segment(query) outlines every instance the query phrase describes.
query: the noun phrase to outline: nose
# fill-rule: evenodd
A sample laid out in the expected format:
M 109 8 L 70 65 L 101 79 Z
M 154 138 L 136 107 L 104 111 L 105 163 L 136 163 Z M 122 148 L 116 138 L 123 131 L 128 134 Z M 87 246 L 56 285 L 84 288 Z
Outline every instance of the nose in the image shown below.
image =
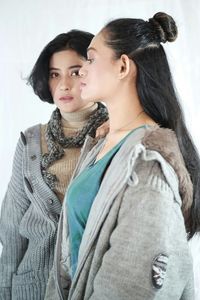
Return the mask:
M 71 89 L 70 80 L 66 78 L 63 78 L 60 83 L 60 89 L 61 91 L 70 90 Z

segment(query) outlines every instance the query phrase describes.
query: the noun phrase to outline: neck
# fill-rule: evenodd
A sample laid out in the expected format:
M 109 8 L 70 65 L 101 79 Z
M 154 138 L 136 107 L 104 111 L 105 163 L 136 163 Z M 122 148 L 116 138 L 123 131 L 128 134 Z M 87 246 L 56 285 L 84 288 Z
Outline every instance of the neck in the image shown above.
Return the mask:
M 136 84 L 132 82 L 125 82 L 120 85 L 119 89 L 116 89 L 114 94 L 109 98 L 105 101 L 108 110 L 110 122 L 110 133 L 118 130 L 123 127 L 123 131 L 131 130 L 138 127 L 142 125 L 151 125 L 151 126 L 156 124 L 153 119 L 150 118 L 145 112 L 141 113 L 144 110 L 140 103 L 140 100 L 137 91 Z
M 73 112 L 66 112 L 60 111 L 62 118 L 62 125 L 65 127 L 69 127 L 78 128 L 83 126 L 88 120 L 90 116 L 93 112 L 96 108 L 97 110 L 98 104 L 96 103 L 91 103 L 89 107 L 84 107 L 86 108 Z
M 147 123 L 147 118 L 150 119 L 146 114 L 147 113 L 140 113 L 144 110 L 143 109 L 140 103 L 136 88 L 127 89 L 127 88 L 123 89 L 123 87 L 122 89 L 116 93 L 115 94 L 113 98 L 107 99 L 106 103 L 109 115 L 110 131 L 111 133 L 116 131 L 122 127 L 124 126 L 123 130 L 130 130 Z M 134 121 L 131 123 L 132 119 Z

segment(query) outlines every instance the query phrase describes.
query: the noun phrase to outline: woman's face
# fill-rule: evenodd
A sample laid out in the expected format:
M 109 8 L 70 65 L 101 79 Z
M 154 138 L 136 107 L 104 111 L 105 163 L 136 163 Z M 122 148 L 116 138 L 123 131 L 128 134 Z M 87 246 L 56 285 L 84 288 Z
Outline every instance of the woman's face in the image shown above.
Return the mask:
M 88 101 L 92 99 L 95 101 L 101 100 L 106 102 L 108 98 L 113 96 L 113 95 L 117 90 L 119 82 L 118 76 L 119 72 L 119 67 L 118 60 L 115 59 L 113 50 L 106 45 L 104 39 L 103 34 L 99 32 L 93 39 L 90 44 L 88 48 L 88 59 L 80 70 L 81 78 L 81 96 L 83 100 Z
M 54 102 L 59 109 L 64 112 L 72 112 L 80 110 L 86 107 L 87 103 L 86 103 L 81 99 L 80 82 L 79 70 L 83 65 L 85 59 L 78 55 L 75 51 L 71 50 L 62 50 L 64 51 L 57 52 L 53 54 L 50 60 L 49 67 L 49 86 Z

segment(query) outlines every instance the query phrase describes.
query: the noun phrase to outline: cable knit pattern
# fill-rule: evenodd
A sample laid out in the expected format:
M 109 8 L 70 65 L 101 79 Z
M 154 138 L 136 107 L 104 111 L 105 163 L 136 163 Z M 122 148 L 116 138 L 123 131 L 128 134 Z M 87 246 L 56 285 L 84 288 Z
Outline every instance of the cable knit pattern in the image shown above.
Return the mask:
M 51 167 L 60 180 L 57 186 L 57 196 L 44 181 L 40 168 L 41 156 L 46 150 L 46 146 L 43 133 L 45 126 L 37 125 L 24 132 L 19 139 L 15 153 L 11 179 L 2 205 L 0 223 L 0 241 L 3 247 L 0 262 L 0 300 L 43 300 L 44 298 L 48 277 L 53 264 L 54 250 L 57 230 L 57 226 L 60 214 L 63 195 L 73 172 L 80 153 L 80 149 L 67 149 L 67 153 L 60 161 L 56 161 Z M 63 120 L 64 131 L 72 134 L 81 128 L 89 116 L 84 112 L 78 113 L 77 111 L 70 119 L 70 114 L 63 115 L 69 120 Z
M 25 150 L 30 145 L 24 145 L 20 138 L 15 153 L 12 176 L 2 206 L 0 224 L 0 240 L 3 246 L 0 262 L 0 300 L 43 300 L 49 273 L 52 267 L 58 218 L 61 209 L 61 205 L 57 198 L 43 182 L 42 176 L 38 174 L 38 178 L 34 179 L 30 173 L 29 165 L 23 163 L 26 159 L 32 157 Z M 39 173 L 38 163 L 35 159 L 34 164 L 31 169 L 33 175 Z M 35 144 L 38 144 L 40 135 L 39 126 L 36 126 L 37 131 Z M 28 186 L 25 178 L 28 178 L 30 186 Z M 33 192 L 29 191 L 31 185 Z M 45 206 L 49 206 L 48 211 Z

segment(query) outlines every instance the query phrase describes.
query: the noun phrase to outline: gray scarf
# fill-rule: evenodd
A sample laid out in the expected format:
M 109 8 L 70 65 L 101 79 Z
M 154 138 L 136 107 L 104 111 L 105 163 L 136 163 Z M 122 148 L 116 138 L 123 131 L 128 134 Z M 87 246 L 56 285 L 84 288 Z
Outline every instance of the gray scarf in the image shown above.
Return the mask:
M 46 140 L 48 148 L 48 153 L 42 154 L 41 165 L 41 169 L 44 180 L 51 189 L 54 190 L 57 179 L 56 175 L 50 173 L 47 170 L 50 165 L 57 160 L 61 159 L 64 154 L 64 148 L 78 148 L 83 146 L 87 134 L 91 136 L 95 138 L 96 129 L 103 123 L 108 120 L 108 113 L 106 107 L 102 103 L 98 102 L 98 107 L 91 114 L 86 125 L 73 137 L 69 137 L 65 136 L 62 128 L 61 121 L 61 116 L 60 112 L 58 108 L 53 112 L 51 117 L 48 123 L 47 128 L 45 135 Z

